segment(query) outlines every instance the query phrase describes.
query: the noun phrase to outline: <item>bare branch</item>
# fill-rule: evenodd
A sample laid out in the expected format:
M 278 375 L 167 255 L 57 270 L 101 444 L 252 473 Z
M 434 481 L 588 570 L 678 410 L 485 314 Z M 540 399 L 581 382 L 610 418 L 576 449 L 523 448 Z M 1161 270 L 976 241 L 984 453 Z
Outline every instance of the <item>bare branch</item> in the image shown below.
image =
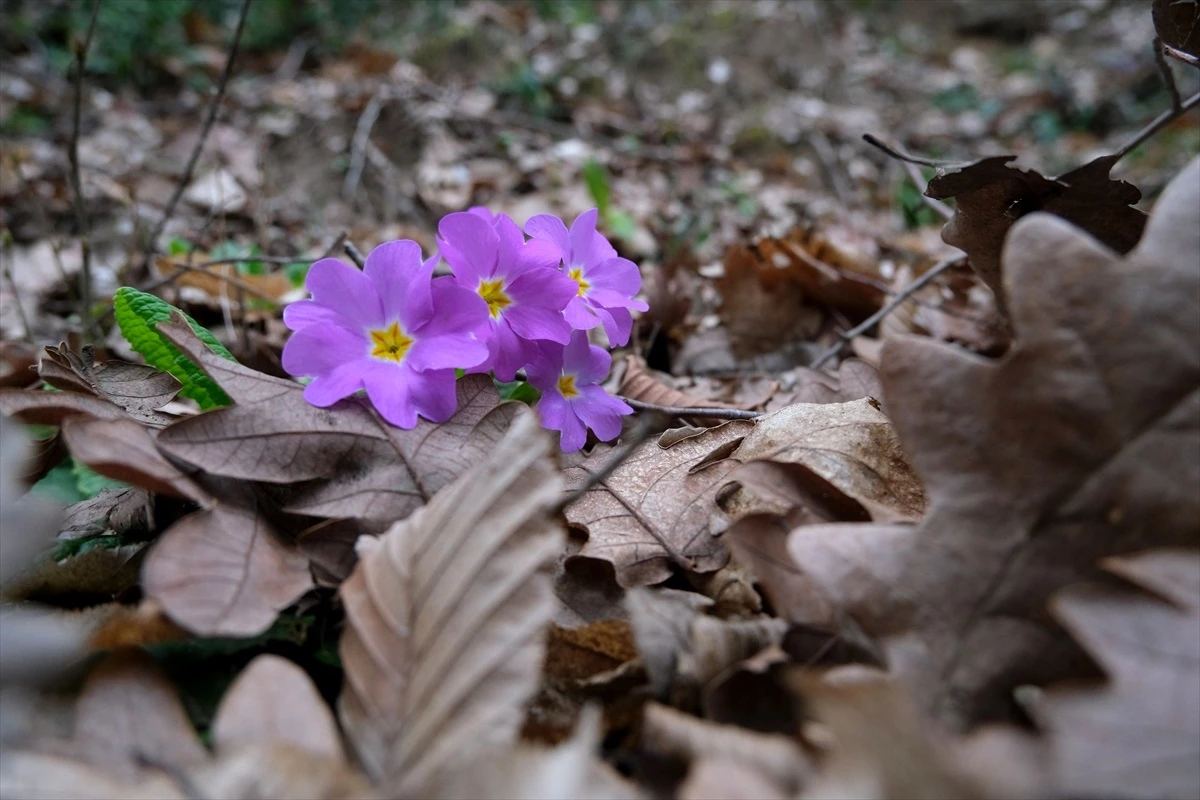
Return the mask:
M 343 184 L 342 197 L 348 200 L 353 197 L 357 189 L 366 162 L 367 148 L 370 138 L 370 134 L 382 108 L 382 98 L 380 93 L 376 92 L 370 99 L 358 121 L 352 141 L 349 167 Z
M 359 249 L 347 238 L 343 244 L 344 251 L 347 255 L 360 269 L 364 267 L 365 262 L 365 258 Z
M 1173 73 L 1170 66 L 1166 60 L 1162 40 L 1156 37 L 1153 41 L 1153 48 L 1156 64 L 1171 97 L 1173 110 L 1178 114 L 1182 105 L 1182 99 Z
M 75 208 L 81 244 L 82 256 L 80 279 L 80 316 L 85 341 L 90 339 L 92 331 L 91 309 L 92 298 L 90 230 L 83 191 L 79 158 L 79 143 L 81 127 L 83 84 L 87 55 L 95 30 L 100 0 L 94 0 L 87 30 L 83 40 L 75 42 L 75 88 L 72 131 L 69 147 L 70 176 L 75 202 Z
M 243 0 L 237 24 L 228 56 L 217 86 L 216 93 L 210 105 L 206 119 L 183 173 L 150 238 L 150 249 L 145 258 L 143 267 L 148 270 L 153 254 L 153 249 L 173 215 L 177 206 L 191 179 L 209 134 L 215 122 L 233 69 L 251 0 Z
M 1131 140 L 1114 154 L 1114 163 L 1119 160 L 1183 114 L 1200 104 L 1200 91 L 1182 103 L 1178 109 L 1171 109 L 1163 112 L 1140 131 L 1133 136 Z
M 619 398 L 636 410 L 662 413 L 672 417 L 703 417 L 713 419 L 739 420 L 754 419 L 762 416 L 762 412 L 716 407 L 686 407 L 664 406 L 622 396 Z
M 867 333 L 884 318 L 898 307 L 912 295 L 931 282 L 942 273 L 964 261 L 966 256 L 956 255 L 937 264 L 901 291 L 886 305 L 855 328 L 840 334 L 838 343 L 823 353 L 811 364 L 811 368 L 817 369 L 834 357 L 855 337 Z
M 952 166 L 957 162 L 945 161 L 939 161 L 909 154 L 892 145 L 887 144 L 872 134 L 866 133 L 862 137 L 867 143 L 879 149 L 889 156 L 903 162 L 923 166 L 927 166 L 935 168 L 943 168 Z

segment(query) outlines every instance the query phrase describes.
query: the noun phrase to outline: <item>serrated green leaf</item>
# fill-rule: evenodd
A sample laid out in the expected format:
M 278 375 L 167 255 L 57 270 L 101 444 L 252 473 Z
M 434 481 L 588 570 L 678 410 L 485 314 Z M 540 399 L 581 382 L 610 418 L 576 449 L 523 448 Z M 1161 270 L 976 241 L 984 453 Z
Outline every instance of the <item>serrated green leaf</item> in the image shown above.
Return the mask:
M 120 287 L 114 297 L 115 318 L 124 337 L 135 351 L 142 355 L 148 364 L 173 375 L 183 385 L 180 394 L 195 400 L 203 410 L 231 405 L 231 401 L 224 391 L 172 344 L 157 332 L 157 323 L 166 321 L 177 309 L 156 296 L 128 287 Z M 236 361 L 232 354 L 212 336 L 210 332 L 189 316 L 180 311 L 194 332 L 211 351 L 228 360 Z

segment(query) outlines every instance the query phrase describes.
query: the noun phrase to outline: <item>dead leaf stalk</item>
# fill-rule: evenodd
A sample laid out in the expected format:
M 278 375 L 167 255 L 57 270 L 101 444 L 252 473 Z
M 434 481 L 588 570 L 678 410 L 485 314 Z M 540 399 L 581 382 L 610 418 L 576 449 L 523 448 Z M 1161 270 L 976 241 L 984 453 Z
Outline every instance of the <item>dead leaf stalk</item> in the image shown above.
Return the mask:
M 1140 131 L 1132 137 L 1130 141 L 1116 152 L 1113 157 L 1113 163 L 1119 160 L 1183 114 L 1200 104 L 1200 91 L 1186 100 L 1178 107 L 1163 112 Z
M 365 258 L 361 252 L 352 242 L 347 239 L 343 244 L 344 251 L 347 255 L 360 269 L 364 267 L 365 262 Z
M 865 133 L 862 137 L 864 141 L 882 151 L 891 157 L 905 163 L 941 169 L 950 168 L 959 162 L 941 161 L 919 156 L 912 155 L 884 142 L 870 133 Z
M 731 408 L 711 407 L 689 407 L 665 406 L 646 402 L 623 396 L 619 398 L 636 410 L 662 413 L 671 417 L 703 417 L 712 419 L 743 420 L 755 419 L 762 416 L 762 412 Z
M 811 365 L 811 369 L 818 369 L 841 352 L 844 347 L 854 338 L 870 331 L 884 318 L 907 300 L 912 295 L 919 291 L 947 270 L 962 263 L 965 259 L 959 254 L 938 263 L 900 292 L 882 308 L 853 329 L 840 334 L 838 342 L 819 356 Z
M 151 250 L 147 252 L 144 262 L 144 269 L 148 269 L 153 256 L 152 247 L 162 234 L 173 215 L 178 204 L 190 182 L 209 134 L 215 122 L 235 63 L 251 0 L 243 0 L 229 53 L 203 127 L 179 181 L 158 222 L 150 238 Z
M 342 195 L 344 199 L 349 200 L 354 196 L 361 178 L 366 162 L 367 145 L 369 144 L 371 131 L 382 109 L 382 98 L 379 92 L 372 95 L 358 121 L 351 145 L 350 164 L 344 181 Z
M 1195 68 L 1200 68 L 1200 58 L 1165 44 L 1162 44 L 1162 52 Z
M 79 155 L 79 143 L 81 127 L 83 83 L 87 55 L 95 30 L 100 0 L 94 0 L 87 30 L 83 40 L 75 42 L 75 85 L 72 130 L 68 153 L 70 165 L 70 176 L 75 202 L 75 208 L 80 238 L 82 254 L 80 278 L 80 316 L 85 339 L 89 338 L 92 332 L 91 309 L 91 245 L 89 235 L 89 225 L 82 185 Z

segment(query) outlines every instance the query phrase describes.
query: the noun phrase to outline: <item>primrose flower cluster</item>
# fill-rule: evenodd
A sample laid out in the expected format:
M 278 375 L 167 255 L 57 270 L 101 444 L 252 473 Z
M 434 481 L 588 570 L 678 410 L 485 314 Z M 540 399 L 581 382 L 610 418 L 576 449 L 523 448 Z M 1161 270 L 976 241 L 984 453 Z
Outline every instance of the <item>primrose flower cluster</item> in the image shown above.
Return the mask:
M 588 427 L 602 440 L 611 440 L 621 432 L 621 418 L 633 409 L 598 386 L 610 370 L 611 356 L 605 349 L 589 344 L 587 331 L 601 326 L 614 347 L 629 342 L 633 310 L 647 311 L 646 303 L 634 299 L 642 283 L 637 265 L 619 256 L 607 239 L 596 230 L 597 210 L 582 213 L 569 228 L 557 217 L 542 214 L 529 220 L 523 231 L 509 216 L 478 208 L 444 217 L 437 228 L 439 253 L 425 260 L 418 244 L 409 240 L 386 242 L 370 252 L 361 271 L 335 258 L 321 259 L 309 269 L 306 286 L 312 297 L 286 306 L 283 320 L 293 332 L 283 350 L 283 366 L 291 375 L 312 377 L 303 394 L 311 404 L 325 408 L 363 389 L 386 421 L 403 429 L 416 426 L 418 415 L 436 423 L 449 419 L 456 407 L 455 370 L 493 374 L 497 380 L 512 381 L 521 369 L 542 395 L 535 407 L 544 427 L 561 432 L 561 448 L 568 453 L 584 446 Z M 434 267 L 444 257 L 453 274 L 434 278 Z

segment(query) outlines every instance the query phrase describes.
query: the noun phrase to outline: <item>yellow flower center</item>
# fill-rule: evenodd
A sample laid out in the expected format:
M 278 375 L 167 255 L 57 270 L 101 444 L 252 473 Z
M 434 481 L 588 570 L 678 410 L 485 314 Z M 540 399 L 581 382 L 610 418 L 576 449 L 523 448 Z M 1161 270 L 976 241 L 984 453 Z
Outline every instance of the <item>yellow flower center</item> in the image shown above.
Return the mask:
M 580 393 L 575 384 L 575 376 L 572 374 L 563 374 L 558 380 L 558 389 L 564 398 L 568 399 L 579 395 Z
M 583 271 L 582 267 L 572 267 L 568 273 L 569 277 L 577 283 L 578 287 L 577 296 L 583 297 L 591 285 L 583 278 Z
M 398 322 L 393 322 L 388 328 L 369 331 L 372 344 L 371 356 L 384 360 L 400 363 L 415 340 L 405 334 L 401 329 Z
M 501 310 L 512 304 L 512 300 L 503 291 L 503 278 L 491 281 L 481 281 L 477 291 L 487 304 L 490 315 L 494 318 L 499 318 Z

